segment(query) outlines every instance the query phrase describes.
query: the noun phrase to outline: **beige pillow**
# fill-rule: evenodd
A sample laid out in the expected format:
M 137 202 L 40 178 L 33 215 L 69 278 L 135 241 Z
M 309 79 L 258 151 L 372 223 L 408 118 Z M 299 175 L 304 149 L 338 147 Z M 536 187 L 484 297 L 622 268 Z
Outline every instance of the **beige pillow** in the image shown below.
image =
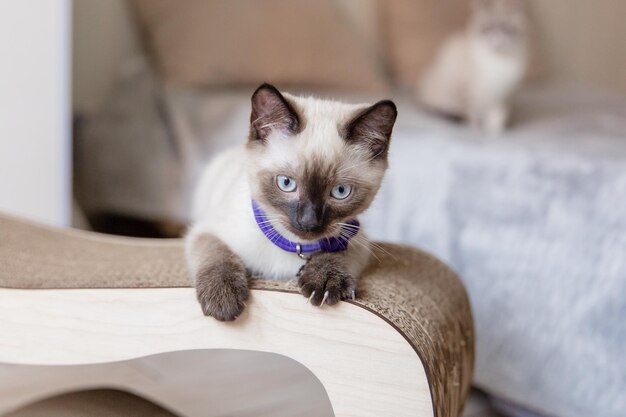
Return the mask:
M 390 72 L 393 78 L 400 84 L 407 86 L 413 86 L 424 69 L 429 65 L 442 41 L 450 34 L 464 27 L 469 12 L 470 0 L 381 0 L 379 4 L 382 27 L 386 43 L 386 53 Z
M 175 83 L 212 86 L 255 85 L 265 81 L 283 86 L 292 85 L 312 87 L 369 90 L 381 90 L 386 86 L 373 46 L 351 21 L 344 6 L 333 0 L 136 0 L 135 5 L 149 45 L 163 74 L 168 81 Z

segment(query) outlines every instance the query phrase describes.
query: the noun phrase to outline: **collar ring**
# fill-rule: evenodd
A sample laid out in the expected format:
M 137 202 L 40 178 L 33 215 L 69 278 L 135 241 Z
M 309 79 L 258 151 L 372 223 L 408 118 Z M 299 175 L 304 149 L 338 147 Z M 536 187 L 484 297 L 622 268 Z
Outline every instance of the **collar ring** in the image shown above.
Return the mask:
M 296 254 L 301 258 L 308 261 L 311 257 L 306 255 L 302 253 L 302 247 L 300 243 L 296 243 Z

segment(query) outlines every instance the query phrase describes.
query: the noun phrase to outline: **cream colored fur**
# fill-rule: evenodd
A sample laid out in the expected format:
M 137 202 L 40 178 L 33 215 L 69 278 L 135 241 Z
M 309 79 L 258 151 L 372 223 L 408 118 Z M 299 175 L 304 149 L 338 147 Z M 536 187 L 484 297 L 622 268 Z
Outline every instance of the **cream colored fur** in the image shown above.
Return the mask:
M 198 235 L 208 233 L 218 238 L 240 257 L 251 272 L 270 279 L 292 279 L 305 262 L 295 254 L 285 251 L 273 244 L 261 231 L 256 223 L 251 206 L 251 200 L 261 192 L 256 186 L 255 175 L 259 170 L 289 164 L 297 164 L 304 158 L 318 157 L 327 161 L 336 161 L 347 154 L 344 141 L 339 135 L 337 127 L 365 105 L 352 105 L 309 98 L 302 98 L 283 94 L 303 110 L 307 125 L 304 130 L 295 137 L 286 137 L 277 132 L 272 133 L 261 150 L 255 150 L 243 145 L 235 147 L 219 155 L 208 164 L 199 182 L 193 204 L 193 215 L 194 223 L 186 239 L 188 260 L 195 278 L 194 266 L 199 264 L 192 256 L 191 244 Z M 350 241 L 345 258 L 352 273 L 357 277 L 369 261 L 370 249 L 361 229 L 357 238 Z M 379 187 L 383 172 L 372 169 L 363 169 L 361 161 L 369 157 L 357 153 L 352 149 L 353 157 L 343 161 L 346 175 L 370 176 L 369 181 L 375 182 Z M 308 243 L 300 240 L 283 227 L 278 221 L 272 221 L 272 225 L 285 237 L 295 242 Z M 263 207 L 271 221 L 277 216 L 269 207 Z
M 524 77 L 528 61 L 527 18 L 521 0 L 496 0 L 478 2 L 466 30 L 451 36 L 443 43 L 432 64 L 418 83 L 418 98 L 430 108 L 447 114 L 464 118 L 473 126 L 493 135 L 500 133 L 506 126 L 510 111 L 510 97 Z M 514 33 L 504 33 L 489 29 L 495 26 L 511 28 Z

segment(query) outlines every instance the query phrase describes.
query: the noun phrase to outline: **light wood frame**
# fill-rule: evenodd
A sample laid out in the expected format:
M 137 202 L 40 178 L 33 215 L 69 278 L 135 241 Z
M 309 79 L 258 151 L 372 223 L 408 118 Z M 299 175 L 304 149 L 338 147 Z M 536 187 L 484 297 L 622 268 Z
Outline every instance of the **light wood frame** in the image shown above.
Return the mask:
M 140 384 L 125 372 L 113 371 L 119 362 L 137 360 L 149 355 L 195 349 L 239 349 L 277 353 L 293 359 L 308 368 L 324 385 L 336 416 L 346 417 L 415 416 L 458 417 L 469 390 L 473 360 L 473 332 L 470 309 L 464 289 L 452 272 L 431 256 L 407 247 L 386 245 L 378 255 L 379 260 L 361 279 L 359 299 L 330 307 L 319 308 L 307 304 L 293 283 L 253 280 L 251 298 L 243 315 L 234 323 L 222 323 L 202 315 L 192 288 L 182 288 L 187 282 L 180 241 L 164 242 L 108 237 L 82 232 L 57 230 L 0 216 L 0 229 L 5 231 L 5 238 L 0 244 L 0 262 L 6 266 L 0 273 L 0 366 L 0 414 L 53 391 L 102 385 L 121 387 L 153 397 L 159 394 L 169 406 L 185 415 L 194 414 L 176 401 L 175 392 L 168 398 L 161 388 L 144 380 Z M 44 378 L 20 385 L 11 382 L 20 380 L 22 365 L 75 365 L 79 364 L 110 364 L 111 371 L 97 374 L 81 374 L 65 383 Z

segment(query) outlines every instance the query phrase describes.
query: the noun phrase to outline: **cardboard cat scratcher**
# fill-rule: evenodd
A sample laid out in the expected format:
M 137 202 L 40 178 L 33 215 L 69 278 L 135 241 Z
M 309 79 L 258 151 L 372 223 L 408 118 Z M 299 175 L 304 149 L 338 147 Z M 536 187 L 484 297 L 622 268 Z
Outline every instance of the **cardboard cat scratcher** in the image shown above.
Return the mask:
M 203 316 L 188 279 L 181 241 L 123 238 L 73 230 L 61 230 L 0 215 L 0 415 L 36 400 L 54 394 L 98 387 L 115 387 L 155 399 L 184 416 L 195 412 L 176 396 L 176 387 L 163 388 L 157 379 L 132 371 L 134 362 L 155 354 L 172 354 L 171 364 L 187 350 L 238 349 L 284 355 L 307 368 L 321 381 L 336 416 L 384 417 L 459 417 L 470 387 L 474 355 L 473 323 L 466 291 L 452 271 L 434 257 L 410 247 L 385 244 L 376 253 L 376 260 L 360 280 L 358 299 L 319 309 L 306 303 L 294 283 L 252 279 L 251 296 L 244 314 L 232 323 L 223 323 Z M 196 399 L 211 401 L 211 387 L 202 387 L 207 392 Z

